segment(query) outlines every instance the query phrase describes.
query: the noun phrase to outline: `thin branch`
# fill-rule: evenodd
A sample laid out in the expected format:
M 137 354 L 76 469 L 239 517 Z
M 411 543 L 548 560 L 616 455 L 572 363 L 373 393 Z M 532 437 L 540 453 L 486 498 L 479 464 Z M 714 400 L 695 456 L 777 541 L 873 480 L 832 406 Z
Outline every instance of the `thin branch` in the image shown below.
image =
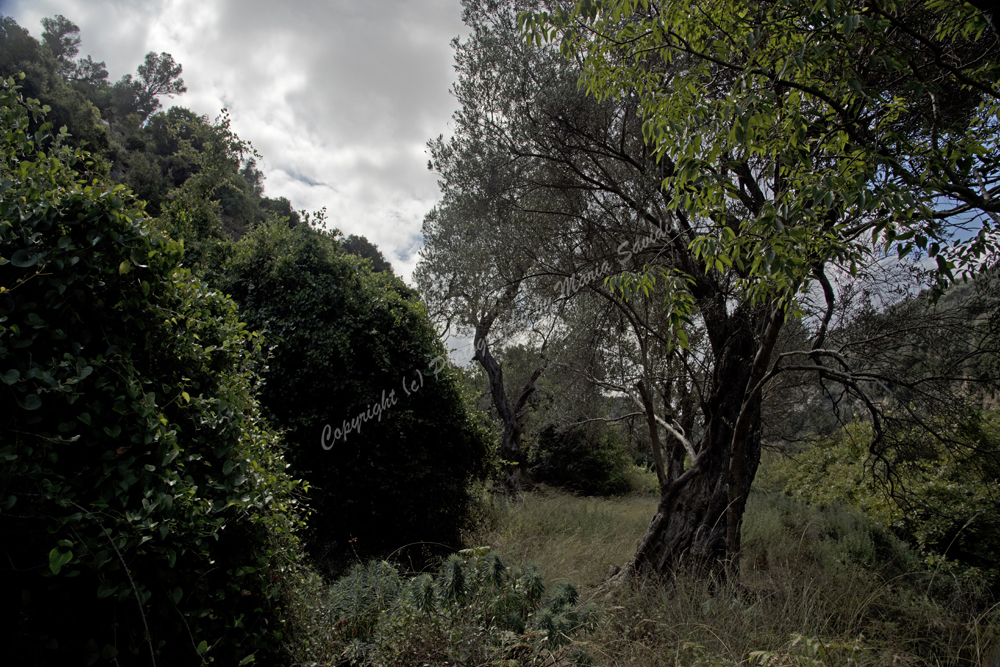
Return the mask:
M 101 522 L 90 511 L 69 500 L 70 504 L 92 517 L 104 533 L 116 554 L 121 564 L 128 579 L 135 596 L 142 621 L 146 632 L 152 666 L 156 665 L 151 633 L 150 633 L 145 613 L 144 612 L 141 597 L 131 576 L 127 565 L 125 561 L 110 535 Z

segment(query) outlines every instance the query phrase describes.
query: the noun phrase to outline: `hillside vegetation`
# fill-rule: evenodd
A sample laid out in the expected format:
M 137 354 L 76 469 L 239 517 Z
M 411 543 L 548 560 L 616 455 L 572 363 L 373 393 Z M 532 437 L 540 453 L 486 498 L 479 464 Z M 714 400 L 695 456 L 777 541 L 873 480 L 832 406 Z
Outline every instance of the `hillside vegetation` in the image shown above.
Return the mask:
M 428 143 L 443 196 L 424 221 L 424 249 L 410 286 L 375 245 L 265 191 L 259 155 L 222 114 L 213 119 L 164 101 L 186 93 L 182 66 L 168 53 L 148 53 L 135 72 L 111 83 L 104 64 L 80 56 L 80 29 L 62 15 L 45 20 L 38 40 L 8 16 L 0 18 L 0 654 L 17 665 L 563 666 L 1000 667 L 1000 292 L 998 272 L 1000 48 L 992 12 L 957 0 L 856 0 L 685 3 L 620 0 L 462 0 L 469 36 L 457 41 L 454 134 Z M 472 365 L 455 364 L 443 341 L 456 332 L 473 340 Z

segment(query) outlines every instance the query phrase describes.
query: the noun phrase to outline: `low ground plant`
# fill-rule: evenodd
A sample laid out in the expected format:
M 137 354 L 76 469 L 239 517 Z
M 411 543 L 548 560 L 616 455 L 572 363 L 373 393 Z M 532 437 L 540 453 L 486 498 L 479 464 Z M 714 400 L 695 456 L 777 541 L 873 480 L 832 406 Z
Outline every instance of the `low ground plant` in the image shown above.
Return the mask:
M 656 495 L 642 494 L 618 498 L 581 497 L 541 486 L 525 493 L 522 505 L 483 502 L 481 529 L 466 534 L 466 545 L 490 544 L 494 549 L 472 546 L 447 560 L 435 574 L 408 575 L 386 562 L 358 565 L 330 588 L 319 584 L 297 602 L 311 624 L 308 646 L 315 657 L 302 665 L 559 665 L 707 667 L 719 665 L 777 667 L 966 667 L 993 666 L 1000 641 L 1000 607 L 973 609 L 941 588 L 919 552 L 897 539 L 884 525 L 840 506 L 813 506 L 776 492 L 751 493 L 745 524 L 738 585 L 728 585 L 681 571 L 669 580 L 613 590 L 605 584 L 611 571 L 628 560 L 656 507 Z M 580 584 L 579 592 L 566 582 L 567 575 Z
M 504 565 L 499 554 L 487 547 L 465 549 L 447 558 L 436 573 L 406 574 L 384 560 L 358 564 L 320 594 L 313 584 L 291 603 L 299 609 L 300 637 L 297 645 L 300 664 L 326 664 L 400 666 L 419 664 L 499 665 L 563 664 L 563 660 L 584 661 L 586 653 L 571 642 L 574 635 L 593 627 L 595 609 L 592 604 L 579 604 L 579 594 L 571 582 L 562 582 L 547 591 L 542 576 L 536 568 L 514 568 Z

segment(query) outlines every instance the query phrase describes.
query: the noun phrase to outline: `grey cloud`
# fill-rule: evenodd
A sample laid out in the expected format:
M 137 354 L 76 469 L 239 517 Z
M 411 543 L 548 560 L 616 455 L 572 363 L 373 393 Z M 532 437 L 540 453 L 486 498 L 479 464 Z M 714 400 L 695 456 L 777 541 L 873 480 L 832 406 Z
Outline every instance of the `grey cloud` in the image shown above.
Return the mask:
M 238 53 L 248 47 L 266 55 L 271 48 L 282 50 L 298 76 L 304 75 L 303 84 L 285 94 L 303 128 L 317 128 L 337 143 L 386 142 L 412 139 L 413 132 L 434 133 L 441 117 L 448 118 L 453 103 L 448 92 L 453 75 L 449 40 L 461 31 L 459 0 L 427 0 L 419 2 L 392 0 L 363 3 L 357 1 L 281 3 L 231 0 L 220 4 L 220 42 L 210 48 Z M 254 71 L 242 71 L 242 85 L 253 86 Z
M 324 186 L 329 187 L 329 184 L 314 180 L 294 170 L 284 170 L 290 178 L 310 186 Z
M 315 210 L 327 206 L 331 221 L 344 232 L 368 235 L 407 278 L 416 261 L 422 219 L 438 196 L 435 177 L 426 170 L 425 141 L 446 132 L 455 102 L 449 91 L 454 77 L 451 38 L 466 32 L 460 20 L 460 0 L 303 0 L 279 3 L 268 0 L 176 0 L 168 4 L 136 0 L 16 0 L 8 5 L 10 14 L 37 36 L 41 17 L 61 13 L 81 26 L 83 53 L 106 61 L 113 80 L 135 69 L 147 51 L 169 51 L 182 65 L 189 92 L 173 102 L 214 118 L 222 106 L 229 108 L 234 130 L 264 155 L 267 195 L 288 197 L 296 208 Z

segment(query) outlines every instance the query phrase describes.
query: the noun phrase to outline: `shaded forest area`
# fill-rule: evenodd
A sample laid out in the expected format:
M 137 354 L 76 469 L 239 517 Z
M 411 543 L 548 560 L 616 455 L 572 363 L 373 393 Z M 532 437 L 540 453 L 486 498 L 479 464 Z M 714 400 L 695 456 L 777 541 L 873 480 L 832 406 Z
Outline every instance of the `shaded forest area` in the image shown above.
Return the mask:
M 64 16 L 45 19 L 38 40 L 9 17 L 0 17 L 0 402 L 0 608 L 5 656 L 21 665 L 291 664 L 300 665 L 998 665 L 1000 660 L 1000 316 L 997 259 L 1000 206 L 1000 44 L 990 9 L 951 0 L 804 3 L 463 0 L 467 39 L 455 40 L 454 134 L 428 143 L 443 196 L 424 221 L 424 245 L 411 288 L 367 239 L 328 228 L 324 212 L 294 211 L 288 199 L 266 195 L 259 153 L 233 132 L 224 110 L 215 120 L 167 102 L 186 93 L 182 66 L 168 53 L 149 53 L 133 73 L 111 83 L 104 64 L 81 56 L 81 31 Z M 471 337 L 476 352 L 468 368 L 450 361 L 443 338 Z

